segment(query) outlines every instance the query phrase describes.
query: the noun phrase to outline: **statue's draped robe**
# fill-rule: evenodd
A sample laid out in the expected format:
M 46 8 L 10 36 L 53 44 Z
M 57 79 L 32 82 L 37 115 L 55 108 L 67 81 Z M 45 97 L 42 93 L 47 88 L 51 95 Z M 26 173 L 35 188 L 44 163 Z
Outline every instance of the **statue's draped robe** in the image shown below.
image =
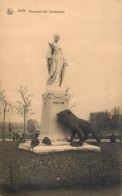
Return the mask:
M 49 88 L 54 88 L 61 87 L 62 81 L 64 76 L 65 68 L 65 62 L 62 52 L 61 48 L 55 43 L 51 44 L 49 44 L 49 46 L 46 58 L 47 58 L 47 63 L 48 67 L 49 77 L 47 81 L 47 85 L 45 85 Z M 49 59 L 53 60 L 52 61 L 51 67 L 49 64 Z

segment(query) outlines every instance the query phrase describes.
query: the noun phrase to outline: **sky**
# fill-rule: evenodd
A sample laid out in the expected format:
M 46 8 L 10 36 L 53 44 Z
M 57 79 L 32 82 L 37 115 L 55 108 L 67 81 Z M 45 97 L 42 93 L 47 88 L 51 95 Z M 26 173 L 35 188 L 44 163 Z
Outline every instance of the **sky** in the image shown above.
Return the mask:
M 61 0 L 63 1 L 55 0 L 21 0 L 23 1 L 15 0 L 1 0 L 0 13 L 0 80 L 2 83 L 2 87 L 6 92 L 6 98 L 9 103 L 16 105 L 20 97 L 17 90 L 20 85 L 27 85 L 29 92 L 33 94 L 32 107 L 35 114 L 32 118 L 34 118 L 41 122 L 42 104 L 42 95 L 45 91 L 46 83 L 48 76 L 46 60 L 46 54 L 48 46 L 48 42 L 53 42 L 53 35 L 56 33 L 60 34 L 60 44 L 63 48 L 63 52 L 68 64 L 65 74 L 64 83 L 70 88 L 70 92 L 73 96 L 70 106 L 75 103 L 79 105 L 71 110 L 80 118 L 88 119 L 89 113 L 107 110 L 110 111 L 114 107 L 122 106 L 122 92 L 121 88 L 122 80 L 122 35 L 122 27 L 121 23 L 122 13 L 122 0 L 75 0 Z M 44 9 L 48 13 L 30 13 L 29 10 L 43 11 Z M 49 13 L 49 10 L 56 10 L 63 11 L 66 13 Z M 13 15 L 8 15 L 6 9 L 11 8 L 13 9 Z M 27 10 L 24 12 L 18 12 L 18 9 L 22 9 Z

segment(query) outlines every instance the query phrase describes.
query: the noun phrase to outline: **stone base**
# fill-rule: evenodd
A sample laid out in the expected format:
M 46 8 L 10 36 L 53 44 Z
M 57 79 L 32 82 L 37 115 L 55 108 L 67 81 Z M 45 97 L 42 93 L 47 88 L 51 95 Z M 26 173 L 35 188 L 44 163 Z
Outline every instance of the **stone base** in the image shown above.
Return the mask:
M 70 131 L 66 129 L 59 124 L 57 120 L 57 113 L 58 113 L 68 108 L 68 96 L 70 95 L 67 95 L 66 91 L 61 91 L 47 90 L 42 96 L 43 100 L 42 107 L 42 114 L 41 125 L 41 129 L 39 137 L 40 141 L 41 140 L 45 137 L 49 137 L 52 142 L 61 141 L 65 141 L 70 138 Z
M 101 151 L 100 147 L 88 144 L 89 143 L 84 143 L 83 146 L 75 147 L 71 146 L 68 142 L 52 142 L 52 146 L 48 146 L 46 145 L 41 143 L 37 146 L 33 148 L 33 152 L 37 153 L 38 154 L 46 154 L 56 152 L 69 151 L 73 150 L 77 151 L 81 150 L 79 151 L 96 151 L 100 152 Z M 25 142 L 27 143 L 20 143 L 18 148 L 21 149 L 32 151 L 32 148 L 30 146 L 30 142 Z

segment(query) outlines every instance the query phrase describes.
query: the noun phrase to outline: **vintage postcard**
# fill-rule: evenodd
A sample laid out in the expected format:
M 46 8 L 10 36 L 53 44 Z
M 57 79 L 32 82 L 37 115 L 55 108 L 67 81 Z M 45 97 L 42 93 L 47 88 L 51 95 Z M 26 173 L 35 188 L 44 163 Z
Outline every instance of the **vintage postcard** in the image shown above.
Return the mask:
M 122 17 L 122 0 L 61 0 L 20 0 L 0 0 L 0 195 L 32 195 L 36 196 L 41 195 L 58 195 L 75 196 L 73 195 L 96 196 L 121 195 L 121 153 L 122 131 L 122 25 L 121 21 Z

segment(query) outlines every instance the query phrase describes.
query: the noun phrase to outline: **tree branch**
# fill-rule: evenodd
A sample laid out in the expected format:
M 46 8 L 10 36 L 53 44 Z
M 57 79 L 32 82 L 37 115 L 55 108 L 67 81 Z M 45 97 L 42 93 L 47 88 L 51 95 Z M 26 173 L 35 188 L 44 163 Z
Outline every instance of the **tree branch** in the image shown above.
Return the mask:
M 78 104 L 74 103 L 70 108 L 71 111 L 71 108 L 79 106 L 81 104 Z

